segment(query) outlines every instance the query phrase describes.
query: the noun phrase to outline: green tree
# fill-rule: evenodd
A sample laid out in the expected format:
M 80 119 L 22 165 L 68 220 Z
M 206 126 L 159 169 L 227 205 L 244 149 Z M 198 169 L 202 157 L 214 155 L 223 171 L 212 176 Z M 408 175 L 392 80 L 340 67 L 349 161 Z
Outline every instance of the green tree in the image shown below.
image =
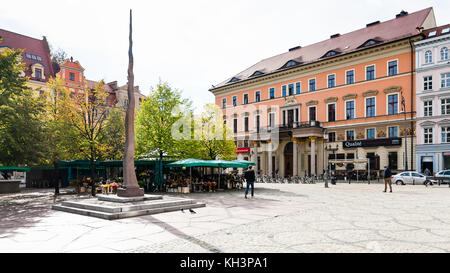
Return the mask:
M 93 90 L 89 89 L 86 89 L 74 97 L 75 103 L 72 103 L 70 118 L 70 123 L 77 133 L 78 143 L 80 149 L 80 153 L 83 158 L 87 158 L 90 162 L 91 170 L 91 179 L 95 181 L 95 161 L 101 159 L 104 153 L 107 148 L 104 142 L 101 141 L 104 134 L 104 130 L 107 116 L 110 107 L 107 102 L 107 98 L 109 93 L 105 91 L 103 81 L 100 81 Z M 93 195 L 95 195 L 94 188 L 93 186 Z
M 64 87 L 64 82 L 60 79 L 52 78 L 47 82 L 48 89 L 41 94 L 41 96 L 45 101 L 45 111 L 44 115 L 45 127 L 45 136 L 46 156 L 43 158 L 42 163 L 47 164 L 52 164 L 54 167 L 54 171 L 53 182 L 55 186 L 55 194 L 59 194 L 59 178 L 58 161 L 62 159 L 70 159 L 77 154 L 78 148 L 76 138 L 77 140 L 77 135 L 71 123 L 71 109 L 73 105 L 73 102 L 70 96 L 70 92 Z
M 190 107 L 190 102 L 186 99 L 182 99 L 180 91 L 173 89 L 166 83 L 160 82 L 156 88 L 152 88 L 150 96 L 145 99 L 137 116 L 136 132 L 137 148 L 136 146 L 137 155 L 141 156 L 154 157 L 162 159 L 165 156 L 179 159 L 184 149 L 183 145 L 183 141 L 174 138 L 172 134 L 172 130 L 177 121 L 191 112 Z M 178 110 L 183 107 L 185 108 L 185 112 Z
M 33 96 L 33 92 L 26 85 L 28 79 L 23 74 L 25 67 L 21 60 L 22 50 L 3 48 L 0 54 L 0 155 L 0 162 L 5 165 L 28 164 L 37 164 L 44 155 L 44 134 L 42 116 L 44 105 L 43 101 L 39 97 Z
M 101 138 L 101 142 L 105 144 L 105 151 L 103 157 L 110 160 L 119 160 L 123 159 L 123 154 L 125 146 L 125 131 L 124 118 L 122 112 L 116 108 L 112 108 L 110 111 L 105 125 L 103 134 Z
M 201 115 L 195 119 L 195 138 L 199 143 L 198 148 L 200 146 L 201 158 L 206 159 L 219 159 L 230 160 L 235 159 L 236 153 L 236 147 L 233 140 L 231 130 L 224 124 L 220 108 L 214 104 L 206 104 Z

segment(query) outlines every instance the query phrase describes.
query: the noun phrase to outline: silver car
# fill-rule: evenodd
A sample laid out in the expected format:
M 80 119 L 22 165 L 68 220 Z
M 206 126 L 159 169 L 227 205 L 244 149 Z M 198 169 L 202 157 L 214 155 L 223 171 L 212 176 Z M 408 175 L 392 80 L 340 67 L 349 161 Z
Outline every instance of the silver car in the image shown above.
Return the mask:
M 450 170 L 443 170 L 435 174 L 436 179 L 438 177 L 450 178 Z M 447 183 L 446 181 L 442 181 L 441 183 Z
M 406 171 L 393 176 L 392 177 L 391 179 L 392 183 L 405 185 L 408 184 L 425 184 L 425 182 L 429 183 L 431 181 L 430 180 L 427 180 L 426 176 L 417 172 L 411 171 Z M 432 181 L 433 183 L 436 181 Z

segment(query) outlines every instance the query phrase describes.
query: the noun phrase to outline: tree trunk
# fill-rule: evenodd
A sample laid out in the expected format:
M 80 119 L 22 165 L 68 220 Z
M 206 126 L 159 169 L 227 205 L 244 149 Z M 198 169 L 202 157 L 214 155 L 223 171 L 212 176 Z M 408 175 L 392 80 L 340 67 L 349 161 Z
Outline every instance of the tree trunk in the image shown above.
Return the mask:
M 135 107 L 134 84 L 133 64 L 132 41 L 132 12 L 130 9 L 130 21 L 129 44 L 129 55 L 128 78 L 128 97 L 129 103 L 127 109 L 125 120 L 125 130 L 126 138 L 123 165 L 123 188 L 118 190 L 118 196 L 128 197 L 141 196 L 145 195 L 143 189 L 140 190 L 135 172 L 134 161 L 135 137 L 134 129 Z
M 58 161 L 56 160 L 55 159 L 53 163 L 54 169 L 53 174 L 53 178 L 55 190 L 55 195 L 58 195 L 60 193 L 59 190 L 59 178 Z

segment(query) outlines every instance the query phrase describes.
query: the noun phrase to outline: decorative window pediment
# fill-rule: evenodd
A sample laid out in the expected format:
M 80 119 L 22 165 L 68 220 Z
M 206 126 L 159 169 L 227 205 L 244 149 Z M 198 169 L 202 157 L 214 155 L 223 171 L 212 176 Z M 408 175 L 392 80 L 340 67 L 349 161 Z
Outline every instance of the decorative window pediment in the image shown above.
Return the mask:
M 378 90 L 369 90 L 363 93 L 363 97 L 376 96 L 378 94 Z
M 403 89 L 399 86 L 393 86 L 389 87 L 385 89 L 384 88 L 384 93 L 387 94 L 398 92 L 399 92 Z
M 450 125 L 450 119 L 444 119 L 438 122 L 438 124 L 442 126 L 443 125 Z
M 43 65 L 40 63 L 35 63 L 31 65 L 31 73 L 32 71 L 31 77 L 36 78 L 45 79 L 45 72 L 44 74 L 45 69 L 44 65 Z M 39 76 L 38 74 L 39 72 Z
M 317 105 L 318 103 L 318 101 L 316 100 L 311 100 L 307 102 L 306 105 L 309 106 Z
M 431 121 L 428 121 L 420 123 L 420 126 L 423 127 L 433 127 L 435 124 L 435 122 Z
M 338 97 L 328 97 L 330 98 L 326 98 L 324 101 L 325 103 L 336 102 L 338 99 Z
M 344 101 L 347 100 L 354 99 L 358 96 L 355 94 L 350 94 L 346 95 L 342 97 Z

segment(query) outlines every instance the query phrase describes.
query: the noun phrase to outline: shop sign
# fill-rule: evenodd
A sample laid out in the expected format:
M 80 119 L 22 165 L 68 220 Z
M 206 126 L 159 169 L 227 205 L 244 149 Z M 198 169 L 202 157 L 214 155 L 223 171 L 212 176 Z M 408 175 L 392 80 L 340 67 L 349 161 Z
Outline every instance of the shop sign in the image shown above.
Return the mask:
M 239 153 L 237 154 L 242 153 L 249 153 L 250 152 L 250 148 L 237 148 L 236 153 Z
M 343 144 L 343 148 L 346 149 L 362 147 L 368 147 L 389 146 L 397 146 L 402 144 L 402 139 L 400 138 L 388 138 L 386 139 L 374 139 L 366 140 L 348 141 L 344 141 Z

